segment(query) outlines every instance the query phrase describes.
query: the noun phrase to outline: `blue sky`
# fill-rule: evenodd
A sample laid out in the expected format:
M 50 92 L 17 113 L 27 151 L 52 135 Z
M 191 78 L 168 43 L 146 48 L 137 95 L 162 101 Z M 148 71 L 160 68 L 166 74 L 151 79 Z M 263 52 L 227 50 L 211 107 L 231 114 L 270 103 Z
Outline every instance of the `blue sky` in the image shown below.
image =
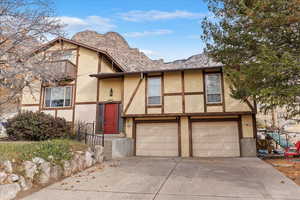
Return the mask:
M 201 0 L 84 0 L 55 0 L 56 7 L 58 15 L 63 22 L 69 25 L 65 28 L 70 37 L 75 33 L 81 31 L 88 29 L 103 33 L 110 31 L 114 31 L 120 33 L 128 42 L 131 47 L 138 48 L 146 53 L 150 57 L 154 59 L 162 58 L 166 61 L 187 58 L 192 55 L 202 52 L 203 44 L 200 38 L 201 32 L 201 27 L 200 22 L 203 17 L 209 15 L 206 3 Z

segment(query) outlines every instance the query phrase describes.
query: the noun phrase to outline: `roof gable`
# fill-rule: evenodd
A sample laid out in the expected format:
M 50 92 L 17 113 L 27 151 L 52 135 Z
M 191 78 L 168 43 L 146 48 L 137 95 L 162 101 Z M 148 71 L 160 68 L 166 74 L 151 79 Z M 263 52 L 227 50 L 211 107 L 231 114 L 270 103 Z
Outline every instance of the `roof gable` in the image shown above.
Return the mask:
M 94 51 L 105 56 L 109 61 L 111 61 L 118 70 L 118 71 L 123 72 L 125 71 L 117 61 L 110 55 L 107 52 L 94 47 L 72 40 L 61 37 L 58 37 L 45 44 L 41 46 L 37 49 L 32 52 L 32 54 L 38 53 L 39 52 L 44 51 L 50 47 L 54 45 L 58 42 L 65 42 L 70 43 L 74 45 L 88 49 L 92 51 Z

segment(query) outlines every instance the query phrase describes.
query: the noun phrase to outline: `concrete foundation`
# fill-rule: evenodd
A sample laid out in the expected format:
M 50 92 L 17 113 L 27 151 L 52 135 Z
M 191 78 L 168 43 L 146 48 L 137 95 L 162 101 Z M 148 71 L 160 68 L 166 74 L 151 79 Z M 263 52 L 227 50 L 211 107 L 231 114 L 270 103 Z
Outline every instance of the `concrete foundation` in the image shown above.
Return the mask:
M 242 138 L 241 141 L 241 157 L 255 157 L 257 156 L 256 145 L 256 139 L 252 138 Z
M 129 138 L 119 137 L 107 137 L 106 139 L 105 137 L 104 148 L 104 156 L 106 160 L 110 160 L 111 159 L 128 157 L 133 156 L 134 148 L 134 144 L 133 139 Z
M 133 156 L 134 148 L 134 144 L 133 139 L 129 138 L 117 138 L 112 140 L 112 158 L 121 158 Z

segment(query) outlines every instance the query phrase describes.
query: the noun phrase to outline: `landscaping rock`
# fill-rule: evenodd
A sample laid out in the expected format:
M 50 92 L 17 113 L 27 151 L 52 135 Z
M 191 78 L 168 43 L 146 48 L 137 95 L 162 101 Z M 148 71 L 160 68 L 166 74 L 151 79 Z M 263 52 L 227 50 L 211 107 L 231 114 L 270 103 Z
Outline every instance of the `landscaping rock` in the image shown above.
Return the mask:
M 10 173 L 14 172 L 13 171 L 13 169 L 11 161 L 7 160 L 5 161 L 3 161 L 2 164 L 4 168 L 5 172 Z
M 36 164 L 39 165 L 45 162 L 45 160 L 44 159 L 39 157 L 36 157 L 31 160 Z
M 31 187 L 32 189 L 32 182 L 31 181 L 27 179 L 27 180 L 22 176 L 20 176 L 19 182 L 19 186 L 20 185 L 22 190 L 25 191 L 30 189 Z
M 67 177 L 72 175 L 72 169 L 70 161 L 63 161 L 63 174 L 66 178 Z
M 5 181 L 8 175 L 4 172 L 0 172 L 0 184 L 3 184 Z
M 12 184 L 0 185 L 0 194 L 1 200 L 11 200 L 15 198 L 17 194 L 21 189 L 21 188 L 18 183 L 14 183 Z
M 27 161 L 23 162 L 24 172 L 25 170 L 25 176 L 28 178 L 33 179 L 34 176 L 37 172 L 37 168 L 36 164 L 30 161 Z
M 63 170 L 61 166 L 57 165 L 56 165 L 52 167 L 50 173 L 50 177 L 53 179 L 57 180 L 63 176 Z
M 50 179 L 51 165 L 49 162 L 45 162 L 41 164 L 40 165 L 38 168 L 40 171 L 40 173 L 38 181 L 40 184 L 44 184 L 48 183 Z
M 78 164 L 78 170 L 81 171 L 86 168 L 85 161 L 85 156 L 83 155 L 79 155 Z
M 76 173 L 79 169 L 78 164 L 78 160 L 80 159 L 80 155 L 78 154 L 74 154 L 73 159 L 72 158 L 70 165 L 71 163 L 71 169 L 72 173 Z
M 95 152 L 94 156 L 97 163 L 102 163 L 104 158 L 103 155 L 104 151 L 103 153 L 103 147 L 100 145 L 96 145 L 95 148 Z
M 85 154 L 85 166 L 87 167 L 91 167 L 93 164 L 93 153 L 89 151 L 86 151 Z
M 19 176 L 15 174 L 10 174 L 7 179 L 7 182 L 11 184 L 12 183 L 18 182 L 19 178 Z

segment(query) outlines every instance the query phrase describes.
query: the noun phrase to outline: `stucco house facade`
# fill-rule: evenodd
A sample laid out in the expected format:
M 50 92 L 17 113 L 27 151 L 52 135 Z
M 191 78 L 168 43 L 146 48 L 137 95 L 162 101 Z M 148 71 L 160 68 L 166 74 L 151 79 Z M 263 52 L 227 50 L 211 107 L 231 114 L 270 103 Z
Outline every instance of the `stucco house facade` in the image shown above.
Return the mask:
M 34 92 L 23 90 L 22 103 L 22 110 L 39 111 L 55 116 L 64 118 L 74 125 L 77 121 L 96 122 L 96 133 L 102 131 L 108 136 L 132 138 L 134 145 L 134 155 L 141 156 L 170 156 L 193 157 L 229 157 L 256 156 L 256 130 L 255 105 L 250 102 L 242 102 L 231 97 L 229 85 L 224 77 L 221 66 L 204 65 L 196 68 L 192 66 L 165 69 L 155 68 L 140 70 L 136 69 L 128 71 L 125 67 L 118 63 L 113 56 L 104 51 L 82 43 L 63 38 L 58 38 L 38 49 L 42 52 L 53 53 L 60 51 L 66 52 L 66 59 L 58 62 L 66 62 L 62 73 L 71 73 L 72 77 L 58 85 L 36 82 Z

